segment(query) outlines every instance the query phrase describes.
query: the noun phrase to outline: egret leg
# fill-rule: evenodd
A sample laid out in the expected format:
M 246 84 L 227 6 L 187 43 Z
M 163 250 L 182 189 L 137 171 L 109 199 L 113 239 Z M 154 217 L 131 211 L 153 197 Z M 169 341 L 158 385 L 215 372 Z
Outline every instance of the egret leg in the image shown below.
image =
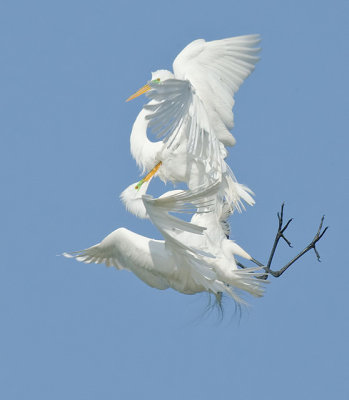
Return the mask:
M 135 187 L 135 189 L 139 190 L 141 186 L 142 186 L 144 182 L 150 181 L 155 174 L 161 166 L 162 162 L 161 161 L 156 164 L 156 165 L 144 178 L 139 181 Z

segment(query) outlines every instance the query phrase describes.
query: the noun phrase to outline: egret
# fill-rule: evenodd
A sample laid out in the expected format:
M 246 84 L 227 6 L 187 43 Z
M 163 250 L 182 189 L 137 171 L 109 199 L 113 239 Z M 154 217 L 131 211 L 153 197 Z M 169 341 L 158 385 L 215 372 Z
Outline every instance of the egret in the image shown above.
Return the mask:
M 138 164 L 148 174 L 141 181 L 128 187 L 120 196 L 128 209 L 141 218 L 149 218 L 163 236 L 163 240 L 157 240 L 142 236 L 125 228 L 116 229 L 97 244 L 84 250 L 63 254 L 82 262 L 102 264 L 131 271 L 149 286 L 163 290 L 169 288 L 187 294 L 206 292 L 213 293 L 220 304 L 222 292 L 229 295 L 239 304 L 245 303 L 240 294 L 247 293 L 256 296 L 262 296 L 266 277 L 271 275 L 278 277 L 309 250 L 313 249 L 319 259 L 316 245 L 328 228 L 322 230 L 323 218 L 311 243 L 282 268 L 277 271 L 270 269 L 278 242 L 282 239 L 290 244 L 283 234 L 292 220 L 283 225 L 283 205 L 278 216 L 279 222 L 278 229 L 268 261 L 265 265 L 253 258 L 235 242 L 229 239 L 228 216 L 236 209 L 240 210 L 244 202 L 254 204 L 251 190 L 238 182 L 225 161 L 227 154 L 226 146 L 234 146 L 235 139 L 230 132 L 234 124 L 232 109 L 234 104 L 234 95 L 246 77 L 252 72 L 257 61 L 259 35 L 248 35 L 209 42 L 199 39 L 189 44 L 176 58 L 173 64 L 173 72 L 160 70 L 152 74 L 152 80 L 127 100 L 132 99 L 146 92 L 151 101 L 143 107 L 134 124 L 131 135 L 131 152 Z M 156 199 L 146 193 L 150 182 L 155 173 L 164 181 L 187 183 L 188 190 L 171 190 Z M 254 263 L 258 267 L 247 267 L 236 261 L 236 256 L 242 257 Z M 147 136 L 148 127 L 162 140 L 151 142 Z M 192 215 L 190 223 L 172 214 L 175 213 L 188 213 Z
M 184 182 L 192 189 L 220 179 L 222 183 L 221 190 L 227 201 L 239 209 L 244 199 L 249 204 L 253 204 L 252 193 L 247 187 L 238 184 L 231 170 L 224 160 L 227 155 L 226 146 L 234 146 L 235 139 L 230 132 L 234 124 L 233 111 L 234 95 L 244 80 L 253 70 L 255 64 L 259 59 L 257 55 L 260 50 L 257 46 L 260 41 L 259 35 L 248 35 L 207 42 L 202 39 L 195 40 L 180 52 L 173 63 L 173 73 L 163 69 L 152 73 L 152 80 L 127 99 L 127 102 L 145 93 L 151 100 L 140 112 L 133 126 L 130 139 L 131 154 L 144 172 L 148 172 L 147 176 L 138 183 L 136 189 L 152 178 L 156 172 L 162 181 Z M 147 136 L 148 127 L 162 140 L 155 142 L 150 141 Z
M 73 257 L 82 262 L 103 264 L 131 271 L 149 286 L 163 290 L 169 288 L 185 294 L 192 294 L 206 291 L 215 294 L 218 300 L 222 293 L 228 294 L 239 304 L 244 302 L 240 295 L 241 291 L 257 296 L 263 295 L 264 281 L 257 278 L 264 274 L 260 267 L 239 269 L 235 260 L 235 254 L 252 261 L 251 256 L 235 243 L 227 238 L 217 217 L 217 213 L 222 213 L 222 209 L 217 207 L 216 200 L 219 183 L 194 190 L 176 190 L 168 192 L 156 199 L 145 193 L 149 183 L 145 183 L 138 192 L 138 201 L 143 203 L 144 211 L 152 222 L 160 231 L 165 240 L 157 240 L 142 236 L 124 228 L 117 229 L 104 238 L 100 243 L 81 251 L 63 254 L 67 257 Z M 187 222 L 169 213 L 192 212 L 193 216 L 191 222 Z

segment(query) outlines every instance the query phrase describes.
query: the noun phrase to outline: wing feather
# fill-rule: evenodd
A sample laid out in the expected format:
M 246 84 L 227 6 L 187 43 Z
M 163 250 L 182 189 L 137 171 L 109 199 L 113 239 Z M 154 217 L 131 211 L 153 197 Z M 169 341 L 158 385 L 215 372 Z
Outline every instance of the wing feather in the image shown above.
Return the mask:
M 208 114 L 213 118 L 212 114 L 216 113 L 218 117 L 219 123 L 215 128 L 215 132 L 218 138 L 226 145 L 233 145 L 235 141 L 229 131 L 233 126 L 234 122 L 232 108 L 234 104 L 234 95 L 237 91 L 243 82 L 253 70 L 255 65 L 259 59 L 257 55 L 260 49 L 257 47 L 260 41 L 260 35 L 247 35 L 208 42 L 202 39 L 197 40 L 191 43 L 179 53 L 174 61 L 173 66 L 174 73 L 176 78 L 190 81 L 197 94 L 206 105 Z
M 150 286 L 163 290 L 168 288 L 169 284 L 166 278 L 152 261 L 152 256 L 149 252 L 149 244 L 152 243 L 162 248 L 164 247 L 163 241 L 157 241 L 143 237 L 124 228 L 119 228 L 108 235 L 99 243 L 84 250 L 67 253 L 63 253 L 64 257 L 74 258 L 78 261 L 89 264 L 93 263 L 100 264 L 104 263 L 108 267 L 113 266 L 119 269 L 123 269 L 130 270 L 142 280 Z
M 203 207 L 207 209 L 207 205 L 217 192 L 219 185 L 220 184 L 216 183 L 196 190 L 178 192 L 161 198 L 155 199 L 148 195 L 143 196 L 143 200 L 148 213 L 151 220 L 161 233 L 165 240 L 166 247 L 171 253 L 177 265 L 184 269 L 197 284 L 205 288 L 205 290 L 215 293 L 224 292 L 233 297 L 237 302 L 241 299 L 230 289 L 228 285 L 217 279 L 217 275 L 215 270 L 211 263 L 206 260 L 215 258 L 212 254 L 205 252 L 194 245 L 197 241 L 195 237 L 202 234 L 206 228 L 182 220 L 169 214 L 169 212 L 188 212 L 188 204 L 193 204 L 197 208 Z
M 153 111 L 145 117 L 149 120 L 149 126 L 157 137 L 161 137 L 166 144 L 169 150 L 175 150 L 178 145 L 179 141 L 186 140 L 188 155 L 195 161 L 204 165 L 207 171 L 215 171 L 220 175 L 225 154 L 224 150 L 219 148 L 219 142 L 213 131 L 204 105 L 195 92 L 189 81 L 170 79 L 160 83 L 150 82 L 152 89 L 147 95 L 152 100 L 152 104 L 145 106 L 145 109 Z M 213 183 L 211 179 L 203 183 Z
M 188 178 L 190 188 L 204 184 L 210 184 L 218 179 L 226 180 L 226 191 L 224 195 L 228 201 L 236 199 L 234 206 L 239 209 L 239 203 L 240 199 L 235 196 L 239 191 L 237 187 L 238 183 L 225 163 L 226 151 L 224 145 L 233 145 L 235 140 L 229 131 L 234 126 L 234 121 L 232 109 L 234 105 L 234 95 L 244 80 L 252 71 L 257 60 L 259 35 L 249 35 L 208 42 L 202 39 L 197 40 L 188 45 L 176 58 L 173 65 L 176 79 L 168 79 L 160 83 L 153 81 L 149 83 L 152 89 L 147 95 L 152 101 L 144 108 L 151 111 L 147 116 L 149 126 L 155 135 L 163 140 L 169 151 L 174 151 L 180 143 L 186 141 L 188 160 L 188 165 L 192 160 L 196 165 L 198 170 L 203 172 L 198 181 Z
M 241 289 L 256 296 L 261 296 L 263 292 L 261 281 L 255 278 L 262 274 L 259 267 L 245 270 L 234 270 L 230 275 L 228 283 L 220 279 L 217 271 L 220 269 L 221 258 L 214 255 L 202 248 L 202 240 L 205 241 L 203 234 L 206 228 L 195 224 L 186 222 L 169 214 L 171 212 L 186 212 L 188 209 L 188 204 L 193 204 L 197 210 L 196 213 L 211 212 L 216 207 L 215 203 L 217 200 L 217 192 L 221 182 L 217 182 L 213 184 L 193 190 L 181 191 L 154 200 L 149 194 L 142 197 L 150 219 L 161 233 L 165 240 L 166 247 L 171 253 L 176 265 L 180 265 L 191 277 L 196 283 L 202 286 L 208 291 L 215 293 L 224 292 L 230 295 L 237 303 L 244 303 L 236 289 Z M 202 239 L 197 240 L 201 235 Z

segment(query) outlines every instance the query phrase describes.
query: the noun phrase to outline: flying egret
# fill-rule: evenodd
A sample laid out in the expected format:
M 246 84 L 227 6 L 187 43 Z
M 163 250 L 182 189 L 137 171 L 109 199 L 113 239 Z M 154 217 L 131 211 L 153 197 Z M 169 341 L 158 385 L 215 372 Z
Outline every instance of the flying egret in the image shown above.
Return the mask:
M 172 288 L 180 293 L 191 294 L 206 291 L 215 294 L 218 300 L 223 292 L 228 294 L 239 304 L 244 302 L 240 295 L 241 291 L 250 293 L 255 296 L 262 296 L 265 282 L 257 278 L 265 273 L 260 267 L 241 269 L 237 266 L 234 255 L 239 255 L 249 260 L 253 259 L 242 248 L 232 241 L 227 239 L 217 217 L 217 213 L 222 211 L 216 204 L 216 193 L 219 187 L 219 183 L 207 187 L 184 191 L 178 190 L 168 192 L 157 199 L 145 194 L 147 185 L 143 185 L 138 192 L 138 200 L 144 204 L 144 211 L 163 236 L 165 240 L 156 240 L 139 235 L 125 228 L 120 228 L 111 233 L 98 244 L 81 251 L 63 254 L 67 257 L 73 257 L 80 261 L 87 263 L 101 263 L 121 269 L 130 270 L 149 286 L 161 289 Z M 170 214 L 174 212 L 194 212 L 192 222 L 187 222 Z
M 253 70 L 258 58 L 259 35 L 248 35 L 207 42 L 202 39 L 193 41 L 175 58 L 173 65 L 173 71 L 159 70 L 151 74 L 153 79 L 126 100 L 128 101 L 146 92 L 151 100 L 140 112 L 133 126 L 130 139 L 131 153 L 144 172 L 148 172 L 147 176 L 138 183 L 137 188 L 145 181 L 150 180 L 156 172 L 162 181 L 186 182 L 191 189 L 218 180 L 222 181 L 222 191 L 228 202 L 233 204 L 236 208 L 240 208 L 241 200 L 248 198 L 248 203 L 253 203 L 250 189 L 238 184 L 232 172 L 224 160 L 227 154 L 225 147 L 235 145 L 235 139 L 229 131 L 234 125 L 232 108 L 234 104 L 234 95 L 244 80 Z M 162 140 L 155 142 L 150 141 L 147 136 L 148 126 Z

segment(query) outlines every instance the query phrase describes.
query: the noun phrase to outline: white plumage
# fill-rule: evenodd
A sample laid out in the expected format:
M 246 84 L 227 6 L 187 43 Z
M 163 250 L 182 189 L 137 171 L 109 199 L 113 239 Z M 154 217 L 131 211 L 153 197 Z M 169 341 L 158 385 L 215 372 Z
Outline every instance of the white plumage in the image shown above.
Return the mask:
M 257 278 L 265 272 L 259 268 L 239 269 L 236 264 L 234 255 L 239 255 L 250 260 L 251 258 L 242 248 L 227 238 L 216 214 L 222 211 L 216 203 L 217 192 L 219 183 L 208 187 L 185 191 L 178 190 L 169 192 L 160 197 L 155 199 L 148 195 L 140 195 L 138 200 L 143 203 L 148 217 L 161 233 L 165 240 L 155 240 L 137 234 L 124 228 L 119 228 L 110 234 L 98 244 L 82 251 L 63 254 L 67 257 L 73 257 L 80 261 L 87 263 L 103 263 L 109 266 L 114 266 L 118 269 L 126 269 L 131 271 L 150 286 L 160 289 L 172 288 L 182 293 L 191 294 L 205 291 L 216 294 L 225 293 L 233 297 L 237 302 L 243 303 L 238 291 L 242 290 L 256 296 L 262 296 L 264 281 Z M 173 212 L 194 212 L 191 222 L 187 222 L 172 215 Z
M 218 180 L 222 182 L 221 195 L 236 208 L 240 209 L 242 199 L 253 205 L 251 191 L 247 188 L 239 185 L 230 169 L 224 160 L 227 154 L 225 147 L 235 145 L 235 140 L 229 131 L 233 126 L 233 115 L 234 95 L 246 77 L 252 72 L 257 61 L 259 35 L 248 35 L 209 42 L 199 39 L 189 44 L 176 58 L 173 64 L 174 73 L 164 70 L 159 70 L 152 74 L 152 80 L 128 99 L 134 98 L 146 92 L 151 101 L 145 106 L 136 119 L 131 134 L 131 153 L 144 172 L 150 171 L 158 162 L 162 163 L 157 175 L 164 181 L 179 182 L 186 182 L 191 189 Z M 146 135 L 149 127 L 162 141 L 151 142 Z
M 174 60 L 173 71 L 159 70 L 152 74 L 152 80 L 132 96 L 128 100 L 146 92 L 151 101 L 140 111 L 133 126 L 130 139 L 131 153 L 144 173 L 151 171 L 140 183 L 131 185 L 122 192 L 121 198 L 128 210 L 141 218 L 149 218 L 160 232 L 164 240 L 156 240 L 139 235 L 125 228 L 120 228 L 111 233 L 98 244 L 79 252 L 63 253 L 67 257 L 73 257 L 82 262 L 104 264 L 131 271 L 150 286 L 160 289 L 172 288 L 182 293 L 191 294 L 205 291 L 215 294 L 218 300 L 223 292 L 234 298 L 236 302 L 242 303 L 241 291 L 257 296 L 262 296 L 265 281 L 257 278 L 266 273 L 260 268 L 238 268 L 235 255 L 252 260 L 249 254 L 229 238 L 228 216 L 236 209 L 241 210 L 243 203 L 254 204 L 251 190 L 238 183 L 231 170 L 225 161 L 227 154 L 226 146 L 234 146 L 235 140 L 230 131 L 234 123 L 232 108 L 234 104 L 234 95 L 246 77 L 251 73 L 258 58 L 259 35 L 249 35 L 209 42 L 199 39 L 189 44 Z M 146 194 L 150 180 L 156 172 L 163 181 L 186 182 L 188 190 L 176 190 L 168 192 L 156 199 Z M 172 214 L 189 212 L 192 216 L 190 223 Z M 149 128 L 160 140 L 156 142 L 149 141 L 147 134 Z

